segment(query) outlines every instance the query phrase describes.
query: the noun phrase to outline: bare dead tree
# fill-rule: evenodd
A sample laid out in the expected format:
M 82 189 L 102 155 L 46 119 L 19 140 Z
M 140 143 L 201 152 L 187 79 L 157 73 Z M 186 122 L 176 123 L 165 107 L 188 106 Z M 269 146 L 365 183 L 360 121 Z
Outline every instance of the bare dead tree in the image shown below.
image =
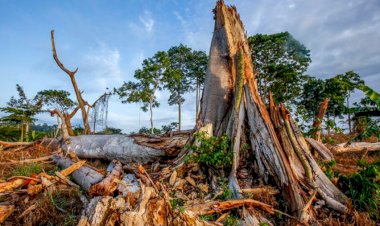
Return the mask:
M 90 134 L 91 131 L 90 128 L 88 120 L 88 114 L 85 107 L 86 105 L 86 101 L 82 98 L 82 94 L 79 89 L 75 78 L 75 75 L 79 69 L 77 68 L 73 71 L 68 70 L 61 62 L 58 57 L 57 55 L 54 38 L 54 30 L 52 30 L 51 33 L 51 39 L 52 45 L 53 57 L 58 66 L 67 74 L 68 74 L 71 80 L 77 99 L 79 106 L 81 110 L 84 128 L 84 134 Z
M 326 97 L 322 103 L 320 104 L 318 113 L 315 117 L 315 119 L 313 125 L 313 131 L 314 129 L 313 135 L 314 139 L 318 140 L 316 141 L 321 141 L 322 127 L 322 125 L 323 119 L 327 110 L 329 101 L 329 98 Z

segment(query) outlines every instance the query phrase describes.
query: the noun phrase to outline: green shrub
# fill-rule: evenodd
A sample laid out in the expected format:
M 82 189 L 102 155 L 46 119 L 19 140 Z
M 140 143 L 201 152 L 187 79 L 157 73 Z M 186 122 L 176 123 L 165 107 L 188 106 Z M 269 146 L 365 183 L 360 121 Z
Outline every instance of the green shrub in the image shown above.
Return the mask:
M 340 176 L 339 183 L 346 195 L 352 199 L 353 204 L 355 208 L 359 210 L 368 212 L 371 217 L 375 219 L 380 219 L 379 209 L 380 201 L 380 186 L 379 182 L 380 178 L 380 161 L 372 164 L 369 164 L 363 160 L 359 160 L 358 164 L 362 169 L 358 172 L 353 174 L 347 177 L 343 176 Z
M 230 140 L 227 135 L 223 135 L 219 137 L 213 137 L 215 136 L 207 137 L 204 132 L 194 134 L 195 138 L 199 145 L 186 146 L 186 148 L 193 150 L 194 154 L 187 156 L 186 161 L 189 162 L 195 162 L 204 164 L 209 167 L 216 169 L 226 169 L 231 168 L 233 155 L 230 149 Z
M 324 162 L 320 163 L 320 165 L 325 174 L 330 180 L 334 178 L 335 177 L 339 177 L 339 174 L 332 169 L 336 164 L 336 163 L 333 159 L 332 161 Z
M 229 215 L 225 221 L 223 225 L 226 226 L 236 226 L 240 225 L 239 222 L 238 218 L 237 217 L 233 215 Z

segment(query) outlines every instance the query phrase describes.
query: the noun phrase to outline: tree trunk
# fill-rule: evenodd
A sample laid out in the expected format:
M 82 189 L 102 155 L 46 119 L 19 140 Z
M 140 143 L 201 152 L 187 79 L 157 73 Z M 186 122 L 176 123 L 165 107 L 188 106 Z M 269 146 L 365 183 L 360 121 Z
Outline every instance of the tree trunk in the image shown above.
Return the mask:
M 71 136 L 75 136 L 74 130 L 73 130 L 71 122 L 71 118 L 70 115 L 66 115 L 64 116 L 65 118 L 65 122 L 67 129 L 68 135 Z
M 153 117 L 152 102 L 152 97 L 149 104 L 150 116 L 151 131 L 151 134 L 154 134 L 154 128 L 153 121 Z
M 20 141 L 23 142 L 24 140 L 24 134 L 23 121 L 21 124 L 21 130 Z
M 324 118 L 327 108 L 328 108 L 329 98 L 325 98 L 325 100 L 320 104 L 318 113 L 315 117 L 313 125 L 313 136 L 315 140 L 320 141 L 321 141 L 322 127 L 323 118 Z
M 178 131 L 181 131 L 181 101 L 180 90 L 178 90 Z
M 350 108 L 349 101 L 350 93 L 348 93 L 347 100 L 347 108 L 348 120 L 349 134 L 353 133 L 352 132 L 351 121 L 351 117 Z
M 336 154 L 351 152 L 357 152 L 376 151 L 380 151 L 380 142 L 373 143 L 365 142 L 354 142 L 350 144 L 344 143 L 335 145 L 332 147 L 332 151 Z
M 59 129 L 61 128 L 60 118 L 57 114 L 56 119 L 57 117 L 57 125 L 56 129 L 54 133 L 54 138 L 57 138 L 59 133 Z
M 74 151 L 78 157 L 85 158 L 95 158 L 112 160 L 116 159 L 124 163 L 136 162 L 143 163 L 152 162 L 161 158 L 173 158 L 178 155 L 178 154 L 183 147 L 190 136 L 190 132 L 175 134 L 170 137 L 160 136 L 134 135 L 130 136 L 124 135 L 87 135 L 71 137 L 70 138 L 68 143 L 63 145 L 63 150 L 68 151 Z
M 27 121 L 25 124 L 26 125 L 25 128 L 25 136 L 28 142 L 29 140 L 29 134 L 30 122 Z
M 64 140 L 68 139 L 69 135 L 66 123 L 66 119 L 64 114 L 57 109 L 53 109 L 55 110 L 48 110 L 51 114 L 52 117 L 56 115 L 61 119 L 61 123 L 62 123 L 61 127 L 62 131 L 62 135 Z
M 196 108 L 195 117 L 195 121 L 196 123 L 198 119 L 199 107 L 199 96 L 200 92 L 199 81 L 197 78 L 196 85 Z
M 82 97 L 78 87 L 76 81 L 74 74 L 69 76 L 71 77 L 70 78 L 74 88 L 81 111 L 84 128 L 84 134 L 90 134 L 91 132 L 90 125 L 89 127 L 88 115 L 85 107 L 85 103 Z
M 292 119 L 288 111 L 281 104 L 280 108 L 274 104 L 273 98 L 269 99 L 270 107 L 269 113 L 259 95 L 248 43 L 240 17 L 237 13 L 235 8 L 225 6 L 223 1 L 218 1 L 215 10 L 215 26 L 209 55 L 210 59 L 208 65 L 201 107 L 196 129 L 202 131 L 209 129 L 210 135 L 219 136 L 223 134 L 229 135 L 231 139 L 231 147 L 233 154 L 232 168 L 229 178 L 229 186 L 235 197 L 239 198 L 240 189 L 239 182 L 236 177 L 236 172 L 240 170 L 239 161 L 239 152 L 242 142 L 248 141 L 251 145 L 250 154 L 254 160 L 250 165 L 264 182 L 274 181 L 282 191 L 291 209 L 291 213 L 297 216 L 301 222 L 307 223 L 315 220 L 313 207 L 304 208 L 311 193 L 317 189 L 319 195 L 330 207 L 343 212 L 348 211 L 345 206 L 346 198 L 329 180 L 320 169 L 311 155 L 305 140 L 297 126 Z
M 57 55 L 55 46 L 54 37 L 54 30 L 52 30 L 51 33 L 51 39 L 52 45 L 53 57 L 57 64 L 64 72 L 68 74 L 71 80 L 77 99 L 79 106 L 81 110 L 84 128 L 84 134 L 90 134 L 91 131 L 90 128 L 88 120 L 88 115 L 85 108 L 86 104 L 86 103 L 83 99 L 80 91 L 77 85 L 76 78 L 75 80 L 75 75 L 79 68 L 75 68 L 77 69 L 73 71 L 70 71 L 67 69 L 65 67 L 60 61 Z

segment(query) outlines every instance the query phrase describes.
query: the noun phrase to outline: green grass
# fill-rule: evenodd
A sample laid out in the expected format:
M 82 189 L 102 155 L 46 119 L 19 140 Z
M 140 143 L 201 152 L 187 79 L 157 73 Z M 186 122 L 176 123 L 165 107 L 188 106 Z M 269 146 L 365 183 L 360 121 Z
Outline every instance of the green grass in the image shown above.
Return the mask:
M 14 168 L 12 171 L 11 175 L 14 176 L 30 176 L 34 173 L 38 174 L 39 173 L 41 172 L 43 168 L 42 164 L 38 163 L 32 163 L 28 164 L 22 164 L 17 166 L 17 168 Z
M 362 160 L 359 160 L 357 165 L 361 167 L 360 171 L 349 176 L 339 176 L 339 183 L 342 189 L 347 196 L 352 199 L 352 203 L 357 210 L 368 212 L 372 219 L 379 220 L 380 218 L 380 182 L 380 161 L 370 164 Z

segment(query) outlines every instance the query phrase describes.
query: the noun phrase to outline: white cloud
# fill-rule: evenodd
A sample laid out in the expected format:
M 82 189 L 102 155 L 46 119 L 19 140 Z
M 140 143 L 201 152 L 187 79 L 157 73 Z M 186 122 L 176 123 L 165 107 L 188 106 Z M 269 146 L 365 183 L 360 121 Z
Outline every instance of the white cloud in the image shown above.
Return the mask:
M 131 33 L 139 37 L 146 37 L 144 36 L 150 35 L 154 33 L 154 29 L 155 21 L 150 11 L 145 10 L 140 16 L 139 14 L 138 21 L 136 22 L 130 22 L 128 25 L 128 26 L 131 31 Z
M 153 32 L 154 24 L 155 22 L 153 18 L 152 17 L 151 13 L 148 11 L 144 11 L 143 15 L 140 15 L 139 18 L 140 21 L 144 26 L 147 32 L 149 33 Z
M 84 54 L 83 59 L 83 65 L 80 69 L 82 74 L 78 78 L 82 79 L 83 77 L 87 77 L 83 81 L 86 91 L 95 92 L 102 92 L 106 90 L 106 88 L 112 88 L 116 84 L 122 82 L 122 71 L 120 65 L 120 59 L 121 57 L 118 49 L 113 49 L 109 47 L 106 43 L 100 42 L 96 47 L 92 47 L 88 52 Z M 82 76 L 83 73 L 87 76 Z

